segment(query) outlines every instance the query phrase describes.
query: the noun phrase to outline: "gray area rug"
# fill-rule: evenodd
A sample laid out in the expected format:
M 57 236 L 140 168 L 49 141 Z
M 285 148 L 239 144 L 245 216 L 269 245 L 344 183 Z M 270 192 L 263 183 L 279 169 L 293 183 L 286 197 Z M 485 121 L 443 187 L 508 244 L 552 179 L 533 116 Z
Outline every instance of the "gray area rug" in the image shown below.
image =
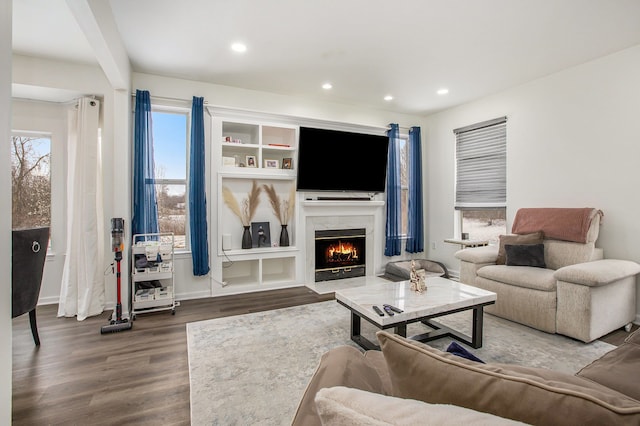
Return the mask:
M 331 348 L 341 345 L 357 346 L 349 338 L 350 312 L 333 300 L 312 304 L 250 314 L 188 323 L 187 331 L 190 381 L 191 421 L 192 426 L 209 425 L 289 425 L 302 395 L 318 364 L 321 355 Z M 484 344 L 480 349 L 468 349 L 483 361 L 509 363 L 546 368 L 573 373 L 616 346 L 598 341 L 587 344 L 558 335 L 547 334 L 485 313 Z M 439 319 L 444 324 L 468 334 L 471 329 L 471 312 L 461 312 Z M 430 330 L 422 324 L 410 324 L 408 328 L 408 336 Z M 375 342 L 375 328 L 363 320 L 363 334 Z M 444 351 L 453 339 L 444 338 L 429 344 Z

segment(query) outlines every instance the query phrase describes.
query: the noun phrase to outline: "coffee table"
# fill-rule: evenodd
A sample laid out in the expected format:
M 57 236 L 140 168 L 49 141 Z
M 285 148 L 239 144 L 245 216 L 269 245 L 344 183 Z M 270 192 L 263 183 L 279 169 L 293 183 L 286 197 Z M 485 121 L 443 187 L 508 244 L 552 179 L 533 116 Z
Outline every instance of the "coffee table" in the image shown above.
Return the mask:
M 407 338 L 407 324 L 421 322 L 433 329 L 433 331 L 410 337 L 412 339 L 425 342 L 448 336 L 456 339 L 474 348 L 482 347 L 483 325 L 483 308 L 487 305 L 494 304 L 497 298 L 495 293 L 440 277 L 427 278 L 426 282 L 427 288 L 425 292 L 420 293 L 410 290 L 410 281 L 392 282 L 376 277 L 367 277 L 367 283 L 362 286 L 335 290 L 336 301 L 351 311 L 351 339 L 367 350 L 380 348 L 361 334 L 361 318 L 366 320 L 381 330 L 393 328 L 395 333 Z M 433 320 L 435 318 L 466 310 L 473 310 L 471 337 Z M 405 311 L 391 316 L 386 313 L 381 317 L 371 308 L 376 304 L 381 310 L 384 304 L 392 305 Z

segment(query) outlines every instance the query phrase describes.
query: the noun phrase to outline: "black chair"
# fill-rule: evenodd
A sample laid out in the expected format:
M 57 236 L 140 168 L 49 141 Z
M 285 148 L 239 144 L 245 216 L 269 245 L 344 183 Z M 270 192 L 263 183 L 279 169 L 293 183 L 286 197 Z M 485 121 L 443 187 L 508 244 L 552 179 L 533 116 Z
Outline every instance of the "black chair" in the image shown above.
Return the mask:
M 28 312 L 32 334 L 36 346 L 40 346 L 40 341 L 37 328 L 36 317 L 36 308 L 40 291 L 49 238 L 49 227 L 28 229 L 12 231 L 12 319 Z

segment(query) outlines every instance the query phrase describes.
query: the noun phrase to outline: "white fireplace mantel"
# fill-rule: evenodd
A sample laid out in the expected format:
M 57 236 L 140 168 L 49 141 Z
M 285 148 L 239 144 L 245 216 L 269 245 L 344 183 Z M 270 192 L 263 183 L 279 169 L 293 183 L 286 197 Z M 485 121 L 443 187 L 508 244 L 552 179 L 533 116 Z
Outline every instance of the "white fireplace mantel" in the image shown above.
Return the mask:
M 384 224 L 383 219 L 385 202 L 378 200 L 302 200 L 299 218 L 300 229 L 304 230 L 303 243 L 305 261 L 303 265 L 304 270 L 302 275 L 307 283 L 315 283 L 315 230 L 350 229 L 364 228 L 366 232 L 366 276 L 373 276 L 383 274 L 382 259 L 384 244 Z

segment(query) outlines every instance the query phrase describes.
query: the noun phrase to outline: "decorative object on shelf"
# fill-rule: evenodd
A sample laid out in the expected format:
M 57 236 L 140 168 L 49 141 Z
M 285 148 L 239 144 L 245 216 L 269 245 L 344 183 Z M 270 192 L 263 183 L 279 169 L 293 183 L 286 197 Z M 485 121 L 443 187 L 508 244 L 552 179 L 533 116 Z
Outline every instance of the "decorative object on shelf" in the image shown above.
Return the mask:
M 279 168 L 279 161 L 274 159 L 265 159 L 264 162 L 264 167 L 268 169 L 275 169 Z
M 250 231 L 250 227 L 248 226 L 243 226 L 244 229 L 242 237 L 242 249 L 248 249 L 252 248 L 252 235 Z
M 415 260 L 411 260 L 410 281 L 411 284 L 410 287 L 411 290 L 420 293 L 424 292 L 426 290 L 425 271 L 421 270 L 416 271 L 415 264 Z
M 271 247 L 270 226 L 269 222 L 251 222 L 252 247 L 256 248 Z
M 247 167 L 257 167 L 257 163 L 256 158 L 254 155 L 247 155 L 246 158 Z
M 292 158 L 283 158 L 282 167 L 284 169 L 291 169 L 293 168 L 292 163 Z
M 291 186 L 288 200 L 281 200 L 276 191 L 273 184 L 269 185 L 264 184 L 263 187 L 267 195 L 274 214 L 278 219 L 281 225 L 280 246 L 282 247 L 289 246 L 289 238 L 287 226 L 289 221 L 293 215 L 295 204 L 295 196 L 296 194 L 294 185 Z
M 282 248 L 283 247 L 289 246 L 289 236 L 287 228 L 288 224 L 282 224 L 281 227 L 281 231 L 280 235 L 279 244 Z
M 233 193 L 228 187 L 222 186 L 223 198 L 225 203 L 240 220 L 243 227 L 244 227 L 242 248 L 251 248 L 252 242 L 250 231 L 248 229 L 254 216 L 260 201 L 259 196 L 262 190 L 254 179 L 252 182 L 252 187 L 247 197 L 239 204 Z M 246 233 L 249 233 L 248 243 L 248 247 L 245 246 Z

